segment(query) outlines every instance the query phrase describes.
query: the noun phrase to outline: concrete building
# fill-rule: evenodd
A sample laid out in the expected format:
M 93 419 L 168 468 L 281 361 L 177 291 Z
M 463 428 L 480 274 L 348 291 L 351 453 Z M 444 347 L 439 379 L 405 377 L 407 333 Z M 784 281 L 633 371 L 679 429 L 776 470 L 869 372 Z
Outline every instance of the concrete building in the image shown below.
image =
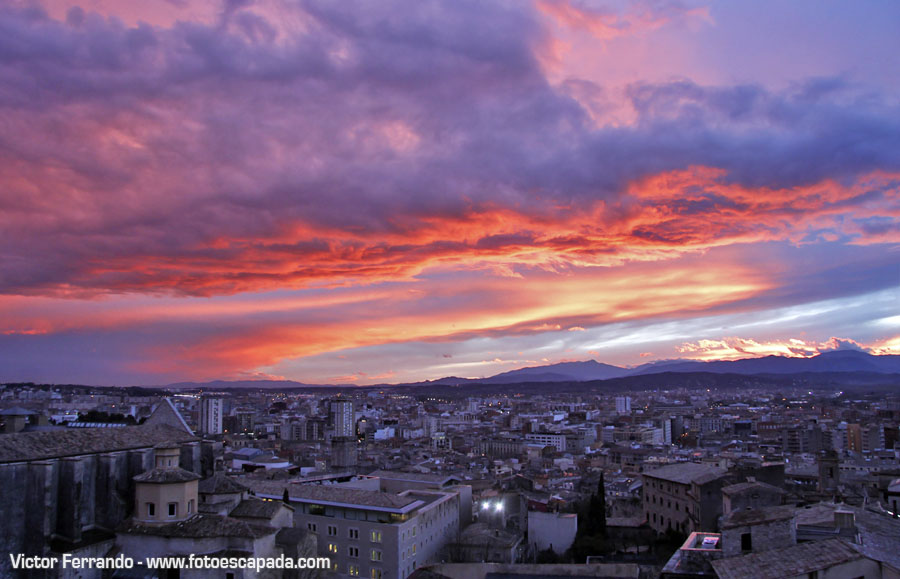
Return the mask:
M 356 467 L 358 460 L 358 442 L 356 436 L 334 436 L 331 441 L 331 468 L 341 470 Z
M 616 398 L 616 410 L 617 414 L 624 415 L 631 413 L 631 404 L 632 400 L 630 396 L 621 396 Z
M 794 506 L 781 506 L 754 508 L 749 507 L 734 511 L 723 517 L 722 526 L 722 549 L 725 557 L 730 557 L 753 552 L 753 553 L 783 548 L 796 543 L 796 526 L 794 520 Z
M 207 435 L 215 435 L 223 433 L 224 416 L 224 401 L 222 398 L 202 397 L 200 404 L 200 414 L 199 433 Z
M 781 505 L 786 491 L 766 483 L 753 480 L 722 487 L 723 505 L 723 515 L 727 515 L 734 511 L 739 511 L 747 509 Z
M 566 436 L 563 434 L 533 433 L 531 434 L 526 434 L 525 437 L 526 442 L 540 444 L 544 446 L 553 446 L 558 452 L 566 452 Z
M 337 566 L 332 569 L 340 576 L 354 577 L 361 576 L 371 579 L 391 579 L 409 576 L 417 567 L 440 561 L 440 554 L 444 547 L 458 538 L 460 531 L 460 493 L 452 490 L 408 490 L 397 494 L 348 488 L 337 485 L 303 485 L 286 481 L 248 480 L 247 484 L 259 498 L 281 500 L 286 488 L 294 511 L 295 526 L 307 529 L 317 536 L 319 556 L 331 557 Z
M 683 533 L 715 530 L 722 506 L 721 490 L 727 470 L 712 465 L 696 463 L 679 463 L 665 466 L 642 474 L 643 480 L 643 510 L 649 526 L 660 533 L 671 530 Z

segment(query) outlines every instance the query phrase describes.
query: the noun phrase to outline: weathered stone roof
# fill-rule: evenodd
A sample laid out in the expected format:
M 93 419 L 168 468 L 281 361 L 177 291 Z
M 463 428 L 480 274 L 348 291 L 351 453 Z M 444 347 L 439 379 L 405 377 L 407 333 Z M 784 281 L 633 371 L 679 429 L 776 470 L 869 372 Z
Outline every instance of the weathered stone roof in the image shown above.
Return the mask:
M 776 506 L 737 510 L 730 513 L 723 518 L 722 527 L 723 529 L 768 523 L 788 519 L 792 519 L 795 515 L 796 508 L 790 504 L 783 506 Z
M 749 481 L 726 486 L 722 488 L 722 493 L 726 495 L 732 496 L 743 493 L 755 491 L 763 491 L 780 494 L 786 494 L 784 490 L 765 482 L 757 481 L 749 482 Z
M 198 514 L 188 520 L 161 525 L 148 525 L 129 519 L 116 530 L 121 533 L 135 535 L 144 535 L 198 539 L 203 538 L 230 537 L 257 538 L 276 533 L 277 529 L 263 525 L 250 523 L 229 517 L 209 514 Z
M 897 546 L 900 535 L 900 519 L 894 518 L 884 513 L 874 512 L 869 509 L 845 504 L 821 503 L 796 509 L 796 513 L 798 534 L 808 528 L 835 528 L 834 511 L 848 511 L 853 513 L 856 530 L 860 537 L 860 544 L 856 548 L 870 558 L 888 563 L 896 568 L 900 568 L 900 550 Z
M 194 434 L 181 415 L 172 403 L 168 398 L 163 398 L 162 402 L 158 405 L 147 419 L 144 424 L 149 426 L 160 425 L 166 425 L 182 429 L 190 435 Z
M 142 483 L 163 484 L 189 482 L 195 480 L 199 480 L 201 477 L 195 473 L 176 467 L 169 467 L 165 468 L 155 468 L 133 477 L 134 481 Z
M 198 492 L 202 494 L 235 494 L 244 492 L 249 489 L 223 473 L 217 473 L 212 476 L 202 480 L 199 484 Z
M 70 429 L 50 431 L 16 433 L 0 436 L 0 463 L 39 460 L 152 447 L 162 442 L 172 441 L 183 442 L 199 440 L 181 429 L 166 425 L 158 425 L 152 426 L 142 425 L 111 429 Z
M 825 540 L 799 544 L 783 549 L 778 549 L 736 557 L 715 560 L 711 563 L 719 579 L 755 579 L 761 577 L 794 577 L 825 569 L 843 563 L 860 559 L 864 556 L 841 539 L 827 539 Z
M 708 464 L 687 462 L 668 465 L 651 471 L 643 473 L 645 477 L 650 477 L 672 482 L 683 484 L 690 484 L 695 481 L 701 481 L 708 482 L 726 474 L 728 470 Z
M 257 518 L 270 519 L 276 515 L 281 508 L 292 508 L 286 505 L 282 502 L 273 500 L 267 501 L 255 498 L 249 498 L 241 501 L 229 514 L 230 517 L 241 518 Z

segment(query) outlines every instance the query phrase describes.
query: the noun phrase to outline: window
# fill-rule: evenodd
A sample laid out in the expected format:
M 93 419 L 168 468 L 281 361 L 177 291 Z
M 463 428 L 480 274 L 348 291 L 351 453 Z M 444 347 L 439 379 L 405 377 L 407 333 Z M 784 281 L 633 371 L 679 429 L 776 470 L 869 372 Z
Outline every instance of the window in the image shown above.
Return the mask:
M 371 568 L 371 579 L 382 579 L 382 570 L 373 568 L 372 570 Z
M 357 558 L 359 555 L 359 551 L 358 547 L 357 547 L 352 546 L 348 547 L 348 556 L 350 557 Z
M 146 503 L 146 508 L 147 516 L 150 517 L 154 517 L 155 515 L 155 503 Z
M 316 533 L 317 531 L 317 527 L 316 523 L 308 523 L 307 526 L 309 531 Z
M 349 565 L 348 570 L 348 574 L 352 576 L 358 576 L 359 574 L 359 566 L 355 565 Z
M 752 551 L 752 540 L 751 533 L 742 533 L 741 536 L 741 551 Z
M 373 530 L 372 529 L 370 539 L 371 537 L 371 542 L 379 543 L 382 542 L 382 532 L 378 530 Z
M 169 517 L 173 517 L 177 516 L 177 508 L 178 504 L 174 502 L 170 503 L 168 503 L 168 515 Z
M 353 528 L 348 530 L 348 537 L 351 539 L 358 539 L 359 537 L 359 530 L 357 529 L 353 529 Z
M 328 548 L 328 552 L 331 553 L 336 554 L 338 551 L 338 545 L 334 543 L 329 543 Z
M 338 530 L 337 526 L 329 525 L 327 528 L 328 536 L 337 536 L 338 534 Z
M 188 502 L 187 507 L 187 513 L 191 515 L 194 511 L 194 499 L 190 499 Z
M 377 562 L 378 562 L 382 561 L 382 553 L 380 550 L 372 549 L 371 552 L 371 560 Z

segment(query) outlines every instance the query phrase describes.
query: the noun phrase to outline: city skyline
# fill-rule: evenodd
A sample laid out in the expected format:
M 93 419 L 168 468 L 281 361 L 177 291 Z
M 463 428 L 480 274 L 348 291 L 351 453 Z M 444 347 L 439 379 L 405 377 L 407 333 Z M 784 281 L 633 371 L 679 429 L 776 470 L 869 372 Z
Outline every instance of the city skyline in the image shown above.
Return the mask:
M 0 15 L 0 381 L 152 385 L 189 380 L 281 378 L 310 383 L 400 383 L 451 376 L 484 377 L 527 366 L 591 359 L 626 367 L 663 359 L 732 359 L 765 355 L 806 356 L 841 348 L 900 355 L 900 37 L 900 5 L 818 2 L 717 4 L 691 1 L 378 2 L 149 0 L 134 6 L 106 0 L 7 2 Z

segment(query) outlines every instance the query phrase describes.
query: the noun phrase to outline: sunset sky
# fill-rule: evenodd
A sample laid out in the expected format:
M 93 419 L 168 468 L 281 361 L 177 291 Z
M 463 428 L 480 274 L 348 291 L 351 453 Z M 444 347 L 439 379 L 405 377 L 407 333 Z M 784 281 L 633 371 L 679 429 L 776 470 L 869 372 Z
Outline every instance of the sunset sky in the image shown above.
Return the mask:
M 530 0 L 221 0 L 8 0 L 0 4 L 0 380 L 147 386 L 185 380 L 284 378 L 311 383 L 398 383 L 449 376 L 480 377 L 531 365 L 591 359 L 623 366 L 671 358 L 728 359 L 771 354 L 805 356 L 840 347 L 900 355 L 900 1 L 757 0 L 750 2 Z

